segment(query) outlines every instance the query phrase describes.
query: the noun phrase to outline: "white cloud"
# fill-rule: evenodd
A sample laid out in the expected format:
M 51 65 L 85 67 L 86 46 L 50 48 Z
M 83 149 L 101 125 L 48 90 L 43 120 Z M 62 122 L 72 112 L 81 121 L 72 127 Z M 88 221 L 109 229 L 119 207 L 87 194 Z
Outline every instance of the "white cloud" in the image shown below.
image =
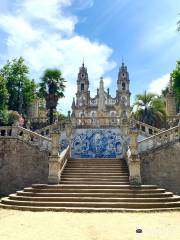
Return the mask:
M 94 4 L 94 0 L 85 0 L 87 1 L 81 0 L 76 0 L 76 4 L 77 8 L 78 9 L 82 10 L 86 8 L 91 8 Z
M 104 83 L 104 87 L 107 88 L 111 85 L 112 81 L 112 78 L 108 77 L 106 77 L 103 79 Z
M 160 94 L 161 94 L 161 91 L 167 87 L 170 77 L 170 76 L 169 72 L 168 74 L 166 74 L 154 80 L 153 79 L 149 85 L 148 91 L 153 93 Z
M 60 108 L 65 112 L 71 108 L 72 98 L 75 94 L 76 88 L 76 82 L 78 70 L 83 58 L 85 59 L 85 64 L 88 68 L 90 84 L 94 90 L 99 84 L 99 77 L 106 74 L 107 77 L 105 83 L 107 87 L 110 83 L 110 78 L 108 78 L 107 73 L 115 67 L 115 63 L 109 60 L 112 54 L 112 49 L 107 46 L 107 45 L 93 41 L 83 36 L 76 34 L 75 29 L 78 20 L 77 17 L 67 12 L 66 9 L 71 5 L 74 0 L 25 0 L 23 1 L 17 0 L 16 4 L 17 10 L 7 15 L 0 13 L 0 30 L 3 30 L 8 35 L 6 44 L 7 50 L 7 59 L 22 56 L 24 57 L 30 67 L 33 77 L 38 80 L 45 68 L 52 68 L 56 67 L 61 69 L 66 80 L 68 80 L 65 99 L 60 101 Z M 84 5 L 86 1 L 90 5 L 90 0 L 84 0 Z

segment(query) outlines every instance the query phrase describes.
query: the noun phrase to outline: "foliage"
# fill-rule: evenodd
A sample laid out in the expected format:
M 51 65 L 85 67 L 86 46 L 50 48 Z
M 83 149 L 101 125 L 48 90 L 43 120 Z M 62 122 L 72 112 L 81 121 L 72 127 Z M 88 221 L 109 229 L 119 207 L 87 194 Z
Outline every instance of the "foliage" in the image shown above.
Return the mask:
M 29 106 L 30 106 L 30 104 L 34 102 L 36 95 L 36 85 L 34 81 L 34 80 L 25 79 L 24 83 L 23 94 L 23 105 L 24 113 L 26 113 L 27 114 Z
M 27 113 L 28 109 L 28 105 L 34 100 L 35 96 L 35 92 L 36 86 L 34 82 L 28 78 L 29 68 L 25 65 L 24 60 L 21 56 L 19 59 L 13 59 L 12 61 L 8 61 L 3 67 L 0 71 L 0 75 L 5 79 L 7 88 L 9 94 L 9 98 L 8 105 L 9 109 L 12 110 L 18 111 L 23 113 Z
M 16 122 L 20 122 L 21 117 L 22 118 L 19 113 L 15 111 L 10 111 L 12 110 L 8 111 L 7 109 L 3 109 L 5 110 L 0 110 L 0 123 L 1 127 L 3 125 L 11 125 L 15 123 Z
M 59 112 L 55 112 L 54 115 L 55 119 L 56 119 L 60 122 L 64 122 L 62 121 L 67 120 L 67 117 L 63 114 Z
M 18 121 L 18 123 L 21 117 L 20 114 L 16 111 L 9 111 L 8 114 L 8 124 L 11 125 Z
M 7 109 L 2 109 L 4 110 L 0 110 L 0 126 L 4 125 L 8 125 L 9 121 L 9 114 Z
M 41 83 L 39 85 L 39 94 L 38 92 L 39 97 L 44 98 L 48 95 L 48 83 L 53 80 L 54 81 L 56 82 L 57 86 L 54 90 L 54 93 L 60 98 L 64 97 L 65 81 L 60 70 L 56 69 L 46 69 L 41 79 Z
M 146 93 L 146 90 L 145 93 L 136 95 L 136 98 L 133 109 L 135 109 L 135 116 L 138 120 L 150 125 L 160 128 L 165 127 L 166 123 L 165 103 L 164 98 L 152 93 Z
M 174 70 L 173 71 L 171 74 L 173 81 L 173 88 L 176 94 L 178 106 L 179 109 L 180 107 L 180 60 L 177 61 L 176 69 Z
M 3 77 L 1 75 L 0 77 L 0 108 L 1 112 L 3 110 L 7 110 L 7 106 L 9 97 L 8 91 L 6 87 L 6 83 Z

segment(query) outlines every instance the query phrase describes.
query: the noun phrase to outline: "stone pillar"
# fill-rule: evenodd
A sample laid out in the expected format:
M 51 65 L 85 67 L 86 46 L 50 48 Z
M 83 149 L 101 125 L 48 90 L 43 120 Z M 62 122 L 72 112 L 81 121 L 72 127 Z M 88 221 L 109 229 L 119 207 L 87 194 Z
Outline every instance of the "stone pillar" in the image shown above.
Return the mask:
M 52 146 L 51 155 L 49 157 L 49 170 L 48 183 L 51 184 L 59 184 L 60 180 L 60 161 L 59 150 L 60 146 L 59 142 L 60 138 L 60 133 L 58 132 L 55 132 L 51 133 L 52 142 Z
M 17 137 L 18 135 L 18 127 L 19 125 L 18 121 L 16 122 L 12 125 L 12 129 L 11 136 L 13 137 Z
M 129 122 L 127 116 L 126 118 L 122 118 L 120 121 L 120 127 L 122 131 L 122 134 L 126 139 L 129 133 Z
M 166 110 L 167 116 L 175 116 L 177 114 L 176 103 L 176 97 L 173 87 L 173 80 L 171 75 L 168 88 L 168 92 L 166 96 Z
M 138 141 L 137 143 L 138 131 L 135 129 L 131 129 L 130 134 L 130 144 L 129 148 L 130 148 L 128 159 L 129 173 L 129 180 L 131 185 L 141 185 L 141 181 L 140 166 L 140 159 L 138 153 Z

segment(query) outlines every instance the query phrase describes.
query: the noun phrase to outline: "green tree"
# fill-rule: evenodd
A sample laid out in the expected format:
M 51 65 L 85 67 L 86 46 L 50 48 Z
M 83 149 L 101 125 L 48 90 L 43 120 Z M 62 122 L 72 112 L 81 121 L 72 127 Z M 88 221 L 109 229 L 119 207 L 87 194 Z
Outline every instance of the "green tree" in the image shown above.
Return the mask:
M 5 79 L 7 88 L 9 95 L 8 107 L 11 110 L 17 111 L 21 113 L 26 114 L 28 110 L 28 105 L 32 103 L 35 97 L 35 92 L 36 86 L 34 82 L 28 78 L 29 70 L 28 66 L 26 66 L 26 65 L 23 58 L 21 57 L 18 59 L 13 59 L 12 61 L 8 61 L 3 67 L 0 71 L 0 75 Z
M 39 94 L 38 92 L 39 97 L 44 98 L 46 98 L 49 92 L 48 85 L 49 82 L 51 81 L 55 81 L 57 85 L 56 85 L 57 87 L 53 89 L 55 94 L 60 98 L 64 97 L 65 81 L 63 77 L 62 76 L 62 72 L 60 70 L 56 69 L 46 69 L 44 72 L 43 77 L 42 75 L 41 81 L 39 85 Z
M 58 102 L 59 99 L 63 97 L 64 97 L 65 81 L 60 70 L 56 69 L 46 69 L 41 80 L 39 91 L 39 97 L 47 99 L 46 100 L 46 106 L 49 111 L 48 113 L 50 125 L 51 124 L 54 122 L 54 112 L 56 109 Z
M 140 121 L 153 126 L 160 128 L 165 127 L 166 123 L 165 103 L 164 98 L 152 93 L 146 93 L 146 90 L 145 93 L 136 95 L 135 103 L 134 104 L 133 108 L 135 111 L 135 117 Z
M 0 76 L 0 110 L 7 110 L 7 106 L 9 97 L 8 91 L 6 86 L 6 82 L 2 76 Z
M 177 100 L 178 108 L 180 108 L 180 60 L 177 61 L 176 69 L 172 71 L 171 75 L 173 80 L 173 88 L 175 92 Z

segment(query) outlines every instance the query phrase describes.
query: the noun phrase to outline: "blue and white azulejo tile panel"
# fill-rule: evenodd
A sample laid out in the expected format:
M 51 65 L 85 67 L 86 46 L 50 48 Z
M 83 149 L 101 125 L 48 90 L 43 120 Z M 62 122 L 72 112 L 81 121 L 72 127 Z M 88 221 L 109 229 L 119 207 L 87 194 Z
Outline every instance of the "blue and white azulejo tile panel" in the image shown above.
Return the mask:
M 77 129 L 74 133 L 71 140 L 71 156 L 74 158 L 118 158 L 123 157 L 124 140 L 121 136 L 120 131 L 119 129 Z M 63 138 L 60 143 L 66 147 L 67 141 Z

